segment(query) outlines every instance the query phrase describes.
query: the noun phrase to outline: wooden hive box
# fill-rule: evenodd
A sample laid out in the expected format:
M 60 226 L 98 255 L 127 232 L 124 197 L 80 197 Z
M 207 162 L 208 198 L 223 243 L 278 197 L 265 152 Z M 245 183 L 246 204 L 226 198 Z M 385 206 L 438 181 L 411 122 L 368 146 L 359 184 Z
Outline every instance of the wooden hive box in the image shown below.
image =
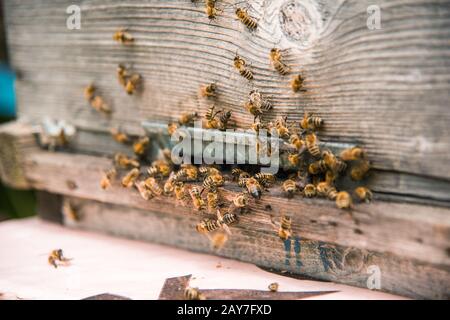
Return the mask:
M 220 12 L 213 22 L 205 16 L 203 3 L 184 0 L 90 0 L 81 2 L 81 30 L 68 30 L 66 10 L 74 1 L 26 0 L 4 0 L 4 11 L 10 61 L 17 74 L 18 121 L 0 127 L 0 178 L 13 187 L 40 190 L 41 215 L 58 212 L 70 202 L 81 218 L 75 222 L 64 216 L 64 223 L 71 227 L 90 229 L 127 237 L 151 241 L 251 262 L 264 267 L 357 286 L 366 287 L 377 269 L 381 273 L 381 290 L 411 297 L 448 299 L 450 295 L 450 109 L 450 3 L 446 1 L 377 1 L 381 14 L 381 29 L 372 30 L 367 26 L 369 1 L 301 0 L 247 1 L 248 12 L 259 21 L 257 30 L 252 32 L 235 19 L 233 1 L 217 1 Z M 184 112 L 205 113 L 210 104 L 197 96 L 199 85 L 218 82 L 218 104 L 231 110 L 236 127 L 249 127 L 254 119 L 242 106 L 249 91 L 256 88 L 271 98 L 275 107 L 268 120 L 287 114 L 290 122 L 298 122 L 306 111 L 321 116 L 326 124 L 318 136 L 322 142 L 338 145 L 362 145 L 374 165 L 366 184 L 374 191 L 374 203 L 355 205 L 350 214 L 337 209 L 333 202 L 321 199 L 285 198 L 278 187 L 273 188 L 232 229 L 233 236 L 220 252 L 213 251 L 207 238 L 195 232 L 195 226 L 202 216 L 191 208 L 174 205 L 173 198 L 161 197 L 146 202 L 134 191 L 114 185 L 106 192 L 99 187 L 100 172 L 110 167 L 113 153 L 130 149 L 114 142 L 109 133 L 110 128 L 119 127 L 134 136 L 144 135 L 143 120 L 165 122 L 174 121 Z M 66 120 L 78 129 L 69 149 L 52 152 L 41 148 L 36 141 L 36 128 L 45 117 Z M 118 85 L 115 68 L 123 62 L 142 74 L 143 81 L 138 94 L 129 97 Z M 113 110 L 110 117 L 101 116 L 84 101 L 83 90 L 92 81 Z M 280 76 L 269 66 L 268 53 L 275 44 L 283 50 L 285 61 L 294 71 L 288 76 Z M 293 216 L 293 237 L 283 243 L 272 226 L 284 213 Z M 250 83 L 232 67 L 236 51 L 250 63 L 255 75 Z M 133 45 L 121 45 L 112 40 L 112 33 L 125 26 L 135 38 Z M 288 81 L 298 72 L 305 77 L 305 91 L 293 94 Z M 236 188 L 227 183 L 224 192 L 227 198 L 237 192 Z

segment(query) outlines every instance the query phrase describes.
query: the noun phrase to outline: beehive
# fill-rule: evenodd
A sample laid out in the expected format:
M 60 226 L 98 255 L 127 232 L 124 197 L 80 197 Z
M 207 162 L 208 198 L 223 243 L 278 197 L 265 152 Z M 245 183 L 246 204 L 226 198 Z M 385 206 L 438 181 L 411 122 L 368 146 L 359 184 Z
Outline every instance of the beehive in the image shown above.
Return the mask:
M 12 65 L 18 74 L 17 87 L 19 121 L 0 127 L 0 173 L 3 181 L 15 187 L 42 190 L 42 214 L 62 211 L 63 203 L 70 202 L 80 214 L 80 221 L 65 221 L 69 226 L 109 232 L 117 235 L 167 244 L 203 252 L 212 252 L 208 239 L 196 233 L 194 227 L 199 218 L 189 207 L 174 206 L 172 199 L 163 197 L 144 202 L 137 193 L 114 186 L 106 192 L 98 188 L 101 171 L 111 166 L 109 157 L 119 151 L 128 152 L 128 148 L 117 144 L 109 134 L 110 127 L 119 127 L 135 136 L 146 134 L 141 122 L 168 122 L 178 118 L 182 113 L 196 111 L 203 115 L 210 105 L 196 95 L 201 84 L 215 82 L 219 83 L 218 102 L 232 111 L 236 127 L 249 127 L 254 118 L 243 109 L 243 100 L 253 87 L 271 97 L 274 107 L 271 117 L 288 115 L 290 121 L 298 122 L 306 111 L 322 116 L 326 124 L 319 136 L 322 142 L 338 145 L 362 145 L 367 151 L 374 167 L 366 182 L 376 195 L 374 203 L 355 206 L 350 215 L 341 211 L 328 201 L 298 197 L 287 200 L 275 187 L 233 229 L 233 237 L 218 254 L 278 270 L 365 287 L 376 266 L 381 272 L 381 290 L 418 298 L 448 298 L 450 283 L 450 192 L 449 84 L 450 70 L 448 61 L 450 32 L 446 27 L 450 19 L 450 3 L 431 4 L 426 1 L 380 1 L 381 29 L 372 30 L 367 27 L 369 1 L 248 1 L 248 12 L 258 20 L 258 29 L 250 33 L 234 16 L 235 4 L 217 1 L 224 11 L 211 23 L 205 15 L 203 2 L 185 1 L 84 1 L 81 5 L 81 30 L 68 30 L 66 10 L 72 1 L 6 0 L 4 6 L 8 44 Z M 53 152 L 41 149 L 36 142 L 36 127 L 45 117 L 65 120 L 78 128 L 69 150 Z M 294 94 L 289 87 L 289 77 L 280 76 L 269 66 L 268 53 L 275 44 L 284 50 L 286 63 L 305 78 L 305 91 Z M 116 82 L 116 67 L 122 63 L 129 64 L 142 75 L 143 83 L 137 94 L 129 97 Z M 83 89 L 93 81 L 114 112 L 108 117 L 100 115 L 87 104 L 83 97 Z M 283 243 L 274 230 L 272 221 L 287 213 L 292 216 L 293 237 Z M 255 78 L 249 83 L 232 67 L 236 50 L 251 64 Z M 132 45 L 118 45 L 111 37 L 119 27 L 126 27 L 136 39 Z M 232 194 L 237 191 L 230 187 L 224 193 Z

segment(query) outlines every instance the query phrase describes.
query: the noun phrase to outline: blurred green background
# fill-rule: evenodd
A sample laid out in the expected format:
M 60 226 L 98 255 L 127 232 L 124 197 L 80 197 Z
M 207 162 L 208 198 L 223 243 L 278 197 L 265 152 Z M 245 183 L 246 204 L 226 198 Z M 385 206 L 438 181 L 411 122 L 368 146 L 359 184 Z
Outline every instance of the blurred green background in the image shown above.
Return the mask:
M 14 74 L 8 65 L 8 61 L 4 28 L 2 10 L 2 5 L 0 0 L 0 124 L 10 121 L 15 119 L 15 107 Z M 21 218 L 30 216 L 35 214 L 35 209 L 36 201 L 34 192 L 30 191 L 14 190 L 5 186 L 0 181 L 0 221 L 13 218 Z

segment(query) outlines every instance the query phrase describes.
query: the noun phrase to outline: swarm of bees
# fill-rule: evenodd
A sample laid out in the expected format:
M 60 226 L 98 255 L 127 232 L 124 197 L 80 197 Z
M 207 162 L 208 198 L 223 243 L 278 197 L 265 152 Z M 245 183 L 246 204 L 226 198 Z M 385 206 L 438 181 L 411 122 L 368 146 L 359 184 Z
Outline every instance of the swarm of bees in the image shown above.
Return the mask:
M 272 122 L 263 121 L 274 108 L 273 102 L 256 88 L 249 92 L 243 107 L 254 118 L 251 128 L 258 136 L 261 129 L 267 129 L 269 135 L 276 136 L 283 140 L 288 147 L 286 158 L 288 169 L 280 174 L 260 173 L 248 172 L 239 167 L 234 167 L 229 174 L 222 172 L 221 168 L 211 165 L 198 166 L 190 164 L 175 165 L 171 160 L 170 150 L 164 150 L 156 160 L 150 163 L 146 157 L 151 141 L 148 137 L 133 138 L 118 128 L 111 129 L 111 137 L 119 143 L 131 146 L 133 156 L 117 152 L 113 160 L 113 167 L 102 173 L 100 184 L 102 189 L 110 188 L 116 179 L 123 188 L 134 189 L 144 201 L 166 197 L 174 197 L 177 205 L 188 206 L 203 218 L 195 225 L 195 230 L 208 238 L 214 250 L 220 250 L 227 242 L 232 234 L 231 229 L 239 220 L 240 216 L 248 214 L 254 203 L 258 203 L 270 188 L 278 186 L 288 200 L 298 195 L 305 198 L 322 197 L 334 201 L 336 206 L 341 209 L 352 209 L 354 199 L 359 202 L 370 202 L 373 196 L 371 191 L 363 186 L 359 186 L 352 192 L 340 189 L 339 177 L 348 176 L 355 181 L 363 181 L 370 168 L 370 163 L 364 150 L 360 147 L 354 147 L 343 151 L 338 155 L 327 149 L 321 147 L 318 136 L 326 121 L 317 115 L 305 112 L 303 117 L 297 122 L 292 121 L 285 116 L 279 116 Z M 198 96 L 211 103 L 203 116 L 204 128 L 214 130 L 228 130 L 232 115 L 231 111 L 217 106 L 219 84 L 215 82 L 199 85 Z M 119 83 L 129 95 L 135 93 L 142 77 L 137 73 L 130 72 L 123 64 L 117 67 L 117 76 Z M 268 56 L 271 67 L 281 76 L 288 76 L 293 70 L 288 65 L 281 49 L 275 47 L 270 50 Z M 180 127 L 190 126 L 202 116 L 196 111 L 182 113 L 178 120 L 168 124 L 167 132 L 171 137 Z M 282 215 L 280 220 L 276 225 L 276 235 L 282 240 L 287 240 L 293 236 L 292 217 L 288 215 Z M 107 113 L 111 111 L 100 96 L 96 95 L 95 86 L 91 85 L 85 89 L 85 97 L 97 111 Z M 255 77 L 246 60 L 236 53 L 233 60 L 233 66 L 242 77 L 250 81 Z M 242 8 L 237 8 L 235 12 L 237 19 L 251 31 L 255 31 L 259 24 Z M 121 28 L 113 35 L 113 39 L 122 44 L 134 43 L 135 39 L 125 28 Z M 205 0 L 205 11 L 208 19 L 215 19 L 220 11 L 215 0 Z M 289 84 L 294 93 L 304 90 L 304 77 L 300 74 L 295 74 Z M 184 296 L 191 300 L 202 299 L 202 294 L 195 288 L 187 288 Z M 236 184 L 241 190 L 230 197 L 223 189 L 230 183 Z M 277 291 L 279 286 L 275 283 L 269 286 L 270 291 Z M 52 256 L 53 262 L 60 261 L 56 256 Z

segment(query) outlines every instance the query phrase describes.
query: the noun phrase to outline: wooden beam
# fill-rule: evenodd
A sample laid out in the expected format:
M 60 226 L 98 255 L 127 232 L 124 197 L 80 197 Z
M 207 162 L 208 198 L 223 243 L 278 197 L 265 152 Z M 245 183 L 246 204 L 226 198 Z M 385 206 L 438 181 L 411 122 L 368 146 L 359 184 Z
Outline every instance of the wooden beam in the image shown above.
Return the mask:
M 376 169 L 449 180 L 450 142 L 448 103 L 450 99 L 449 31 L 450 11 L 445 2 L 430 3 L 426 0 L 385 0 L 377 2 L 381 10 L 381 30 L 367 29 L 367 7 L 373 3 L 368 0 L 334 1 L 252 1 L 248 12 L 258 19 L 258 31 L 250 32 L 234 18 L 234 6 L 223 4 L 223 11 L 213 23 L 205 16 L 203 5 L 181 0 L 166 0 L 122 2 L 99 0 L 82 3 L 82 30 L 67 30 L 65 10 L 73 1 L 63 0 L 56 5 L 44 0 L 5 0 L 7 30 L 12 63 L 23 75 L 17 86 L 20 117 L 37 123 L 46 115 L 75 122 L 78 127 L 106 132 L 112 126 L 120 126 L 130 132 L 141 133 L 140 122 L 144 119 L 171 121 L 183 112 L 195 110 L 203 114 L 211 102 L 197 98 L 199 84 L 217 81 L 219 90 L 217 105 L 233 111 L 233 119 L 237 127 L 248 127 L 254 118 L 241 106 L 249 91 L 255 87 L 272 99 L 276 109 L 266 119 L 271 120 L 280 115 L 287 115 L 291 121 L 297 122 L 307 110 L 325 119 L 325 129 L 320 135 L 321 140 L 360 144 L 367 148 Z M 139 94 L 129 97 L 120 87 L 114 74 L 118 63 L 129 64 L 143 76 L 144 82 Z M 93 81 L 114 110 L 111 118 L 102 117 L 90 108 L 83 98 L 83 88 Z M 294 73 L 286 78 L 279 75 L 269 66 L 268 51 L 276 45 L 283 50 L 285 60 Z M 231 65 L 236 51 L 251 64 L 256 77 L 250 84 Z M 119 45 L 112 40 L 112 34 L 120 27 L 128 27 L 136 40 L 131 46 Z M 288 84 L 292 75 L 299 73 L 304 76 L 306 92 L 292 93 Z

